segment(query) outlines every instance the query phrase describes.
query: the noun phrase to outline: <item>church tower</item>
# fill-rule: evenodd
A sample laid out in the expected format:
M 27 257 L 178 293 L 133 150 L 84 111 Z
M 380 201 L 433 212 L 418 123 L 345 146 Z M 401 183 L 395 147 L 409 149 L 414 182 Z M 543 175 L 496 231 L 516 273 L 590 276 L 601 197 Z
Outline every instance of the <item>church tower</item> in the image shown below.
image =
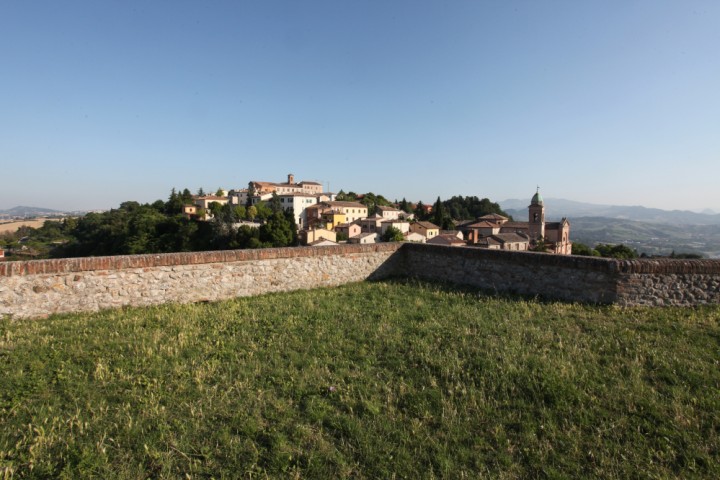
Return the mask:
M 545 237 L 545 210 L 542 197 L 539 193 L 539 186 L 536 194 L 532 197 L 531 202 L 528 208 L 529 212 L 529 229 L 528 231 L 531 241 L 537 240 Z

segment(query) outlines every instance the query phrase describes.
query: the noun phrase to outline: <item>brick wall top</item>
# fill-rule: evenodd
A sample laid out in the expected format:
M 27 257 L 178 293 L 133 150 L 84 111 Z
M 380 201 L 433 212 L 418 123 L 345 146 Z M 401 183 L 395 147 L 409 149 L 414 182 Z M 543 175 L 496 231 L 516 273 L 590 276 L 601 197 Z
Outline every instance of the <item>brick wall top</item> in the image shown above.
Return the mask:
M 528 265 L 551 266 L 573 269 L 591 270 L 610 273 L 631 274 L 720 274 L 720 260 L 694 259 L 688 260 L 682 259 L 649 259 L 621 260 L 593 257 L 557 255 L 536 252 L 492 250 L 472 247 L 454 247 L 439 245 L 417 244 L 405 244 L 402 248 L 411 251 L 420 251 L 431 252 L 436 255 L 461 256 L 469 258 Z
M 382 243 L 378 244 L 351 244 L 323 247 L 300 247 L 179 253 L 94 257 L 8 262 L 0 262 L 0 277 L 40 274 L 64 273 L 99 270 L 116 270 L 132 268 L 149 268 L 153 267 L 263 260 L 268 259 L 335 255 L 360 254 L 366 252 L 391 252 L 399 250 L 423 252 L 441 256 L 455 256 L 501 262 L 597 271 L 622 274 L 720 274 L 720 260 L 651 259 L 619 260 L 591 257 L 555 255 L 532 252 L 512 252 L 468 247 L 464 248 L 410 243 Z
M 368 252 L 392 252 L 397 250 L 403 245 L 399 243 L 383 243 L 367 245 L 352 244 L 322 247 L 300 247 L 194 252 L 96 257 L 89 257 L 9 262 L 0 263 L 0 277 L 42 274 L 64 273 L 99 270 L 116 270 L 132 268 L 149 268 L 153 267 L 263 260 L 269 259 L 357 254 Z

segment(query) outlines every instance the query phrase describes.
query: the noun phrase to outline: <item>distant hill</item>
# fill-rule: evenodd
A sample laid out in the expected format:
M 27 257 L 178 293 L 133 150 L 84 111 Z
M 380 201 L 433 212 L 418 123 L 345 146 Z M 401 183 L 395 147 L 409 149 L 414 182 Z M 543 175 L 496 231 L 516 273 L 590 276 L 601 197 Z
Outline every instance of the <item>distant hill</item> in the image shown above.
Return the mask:
M 585 217 L 602 217 L 654 223 L 661 223 L 673 225 L 720 225 L 720 214 L 698 213 L 690 211 L 676 210 L 671 211 L 639 206 L 624 206 L 602 205 L 579 202 L 564 199 L 544 198 L 548 220 L 558 220 L 562 217 L 574 218 Z M 526 217 L 529 200 L 510 199 L 498 203 L 506 212 L 518 220 Z
M 4 210 L 0 210 L 0 215 L 4 215 L 14 217 L 24 217 L 39 216 L 56 215 L 63 214 L 64 212 L 56 210 L 45 208 L 22 206 L 17 206 L 10 209 Z

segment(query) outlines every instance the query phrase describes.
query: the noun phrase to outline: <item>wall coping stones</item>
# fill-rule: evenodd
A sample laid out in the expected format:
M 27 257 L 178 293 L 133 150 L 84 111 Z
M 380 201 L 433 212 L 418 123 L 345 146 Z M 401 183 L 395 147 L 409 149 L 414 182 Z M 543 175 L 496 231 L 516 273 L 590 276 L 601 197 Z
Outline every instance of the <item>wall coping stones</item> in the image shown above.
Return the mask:
M 299 258 L 357 254 L 376 252 L 394 252 L 400 249 L 403 244 L 397 243 L 382 243 L 367 245 L 352 244 L 318 247 L 298 247 L 234 250 L 153 254 L 71 258 L 4 262 L 0 263 L 0 278 L 41 274 L 55 274 L 102 270 L 115 270 L 203 264 L 252 261 L 287 258 Z

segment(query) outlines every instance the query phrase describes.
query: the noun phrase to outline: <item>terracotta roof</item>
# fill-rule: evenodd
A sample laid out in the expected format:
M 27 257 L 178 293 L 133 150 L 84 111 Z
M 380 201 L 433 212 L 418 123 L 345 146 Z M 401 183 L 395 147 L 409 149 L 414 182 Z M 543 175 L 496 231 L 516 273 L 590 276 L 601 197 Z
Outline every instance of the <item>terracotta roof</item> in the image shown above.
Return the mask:
M 481 221 L 483 222 L 479 222 L 469 225 L 465 224 L 462 228 L 499 228 L 500 226 L 499 224 L 487 221 Z
M 312 181 L 303 181 L 299 182 L 299 185 L 305 184 L 310 185 L 321 185 L 321 183 Z
M 368 208 L 364 205 L 358 202 L 335 201 L 334 201 L 331 201 L 327 202 L 323 202 L 326 204 L 330 206 L 334 206 L 356 208 L 363 208 L 367 209 Z
M 516 233 L 501 233 L 493 235 L 489 238 L 493 239 L 501 243 L 524 243 L 529 241 L 527 237 L 520 235 Z
M 438 231 L 440 227 L 430 222 L 426 221 L 419 221 L 421 222 L 416 222 L 415 224 L 427 229 L 438 229 Z
M 425 243 L 431 244 L 446 245 L 455 246 L 466 245 L 466 242 L 459 239 L 456 236 L 447 234 L 441 234 L 430 239 Z
M 399 211 L 399 210 L 393 207 L 387 206 L 378 206 L 375 208 L 381 211 Z
M 337 245 L 337 243 L 327 239 L 323 238 L 322 238 L 308 244 L 308 246 L 316 246 L 323 243 L 327 244 L 336 245 Z
M 278 197 L 287 197 L 298 196 L 305 197 L 316 198 L 316 195 L 302 192 L 291 192 L 287 193 L 279 194 Z

